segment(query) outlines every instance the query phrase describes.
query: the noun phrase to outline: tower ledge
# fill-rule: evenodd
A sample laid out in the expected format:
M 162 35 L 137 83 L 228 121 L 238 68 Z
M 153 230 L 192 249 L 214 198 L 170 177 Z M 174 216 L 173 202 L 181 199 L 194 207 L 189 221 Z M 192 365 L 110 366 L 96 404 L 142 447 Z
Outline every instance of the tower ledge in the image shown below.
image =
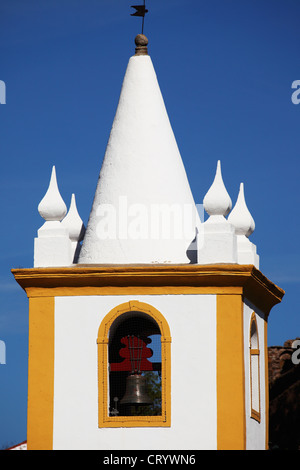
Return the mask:
M 26 292 L 28 297 L 86 295 L 131 294 L 150 293 L 154 295 L 165 292 L 177 294 L 197 293 L 214 294 L 224 294 L 233 293 L 242 295 L 252 302 L 267 315 L 273 306 L 281 302 L 285 292 L 266 277 L 256 268 L 252 265 L 225 264 L 203 265 L 173 265 L 77 265 L 73 267 L 53 268 L 35 268 L 13 269 L 12 273 L 19 284 Z

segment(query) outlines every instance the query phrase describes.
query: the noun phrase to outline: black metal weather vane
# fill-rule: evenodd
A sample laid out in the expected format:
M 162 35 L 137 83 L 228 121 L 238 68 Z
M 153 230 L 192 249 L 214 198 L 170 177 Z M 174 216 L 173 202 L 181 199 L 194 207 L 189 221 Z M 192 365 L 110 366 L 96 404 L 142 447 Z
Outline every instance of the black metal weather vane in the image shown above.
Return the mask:
M 143 35 L 144 27 L 144 21 L 145 15 L 148 11 L 146 8 L 145 4 L 145 0 L 143 5 L 134 5 L 130 7 L 136 9 L 135 13 L 131 14 L 131 16 L 136 16 L 141 17 L 143 18 L 142 23 L 142 33 Z

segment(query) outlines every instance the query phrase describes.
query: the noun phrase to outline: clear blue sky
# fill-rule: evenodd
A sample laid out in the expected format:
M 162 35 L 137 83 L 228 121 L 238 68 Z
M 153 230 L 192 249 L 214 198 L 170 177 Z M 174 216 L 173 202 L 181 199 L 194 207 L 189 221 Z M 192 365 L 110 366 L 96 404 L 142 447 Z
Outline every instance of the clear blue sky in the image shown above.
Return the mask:
M 172 125 L 196 202 L 200 204 L 214 177 L 217 160 L 221 159 L 224 182 L 234 203 L 240 183 L 244 181 L 246 200 L 257 226 L 251 238 L 256 245 L 261 258 L 261 272 L 287 292 L 282 303 L 272 309 L 269 321 L 269 345 L 276 345 L 300 335 L 298 296 L 300 285 L 299 260 L 299 206 L 300 106 L 292 103 L 292 81 L 300 80 L 299 41 L 300 2 L 296 0 L 149 0 L 144 32 L 149 37 L 149 52 L 153 61 Z M 0 448 L 26 439 L 27 370 L 28 338 L 28 301 L 26 295 L 16 283 L 10 271 L 14 267 L 33 267 L 33 239 L 43 222 L 36 208 L 47 188 L 52 165 L 56 165 L 59 188 L 67 206 L 74 191 L 79 212 L 86 225 L 128 58 L 134 53 L 134 38 L 141 30 L 141 18 L 130 17 L 130 5 L 143 3 L 120 0 L 0 0 L 0 79 L 6 83 L 6 105 L 0 105 L 0 145 L 1 167 L 0 177 L 1 211 L 0 293 L 1 299 L 0 324 L 0 339 L 6 343 L 6 365 L 0 365 Z

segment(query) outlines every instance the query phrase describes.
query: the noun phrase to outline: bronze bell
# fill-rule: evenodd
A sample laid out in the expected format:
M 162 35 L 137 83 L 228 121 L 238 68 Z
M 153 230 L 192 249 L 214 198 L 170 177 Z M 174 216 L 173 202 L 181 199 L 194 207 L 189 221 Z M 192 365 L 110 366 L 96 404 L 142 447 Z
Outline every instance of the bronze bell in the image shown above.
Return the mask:
M 121 399 L 120 404 L 135 405 L 151 405 L 153 400 L 148 396 L 147 391 L 147 385 L 146 378 L 140 374 L 136 374 L 132 374 L 127 377 L 126 382 L 126 389 L 124 397 Z

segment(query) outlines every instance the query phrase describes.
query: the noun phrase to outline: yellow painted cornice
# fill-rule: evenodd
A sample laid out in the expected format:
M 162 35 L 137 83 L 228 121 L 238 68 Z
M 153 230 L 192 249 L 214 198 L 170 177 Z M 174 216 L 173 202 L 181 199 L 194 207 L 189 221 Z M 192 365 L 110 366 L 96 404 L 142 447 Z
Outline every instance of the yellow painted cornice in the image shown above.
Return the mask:
M 26 292 L 29 297 L 79 295 L 94 295 L 143 294 L 161 294 L 165 293 L 180 294 L 196 293 L 211 294 L 241 294 L 253 303 L 264 312 L 268 313 L 272 307 L 281 301 L 284 294 L 283 290 L 274 284 L 252 265 L 225 264 L 203 265 L 194 264 L 184 265 L 162 265 L 76 265 L 68 267 L 34 268 L 12 269 L 12 273 L 19 284 Z

